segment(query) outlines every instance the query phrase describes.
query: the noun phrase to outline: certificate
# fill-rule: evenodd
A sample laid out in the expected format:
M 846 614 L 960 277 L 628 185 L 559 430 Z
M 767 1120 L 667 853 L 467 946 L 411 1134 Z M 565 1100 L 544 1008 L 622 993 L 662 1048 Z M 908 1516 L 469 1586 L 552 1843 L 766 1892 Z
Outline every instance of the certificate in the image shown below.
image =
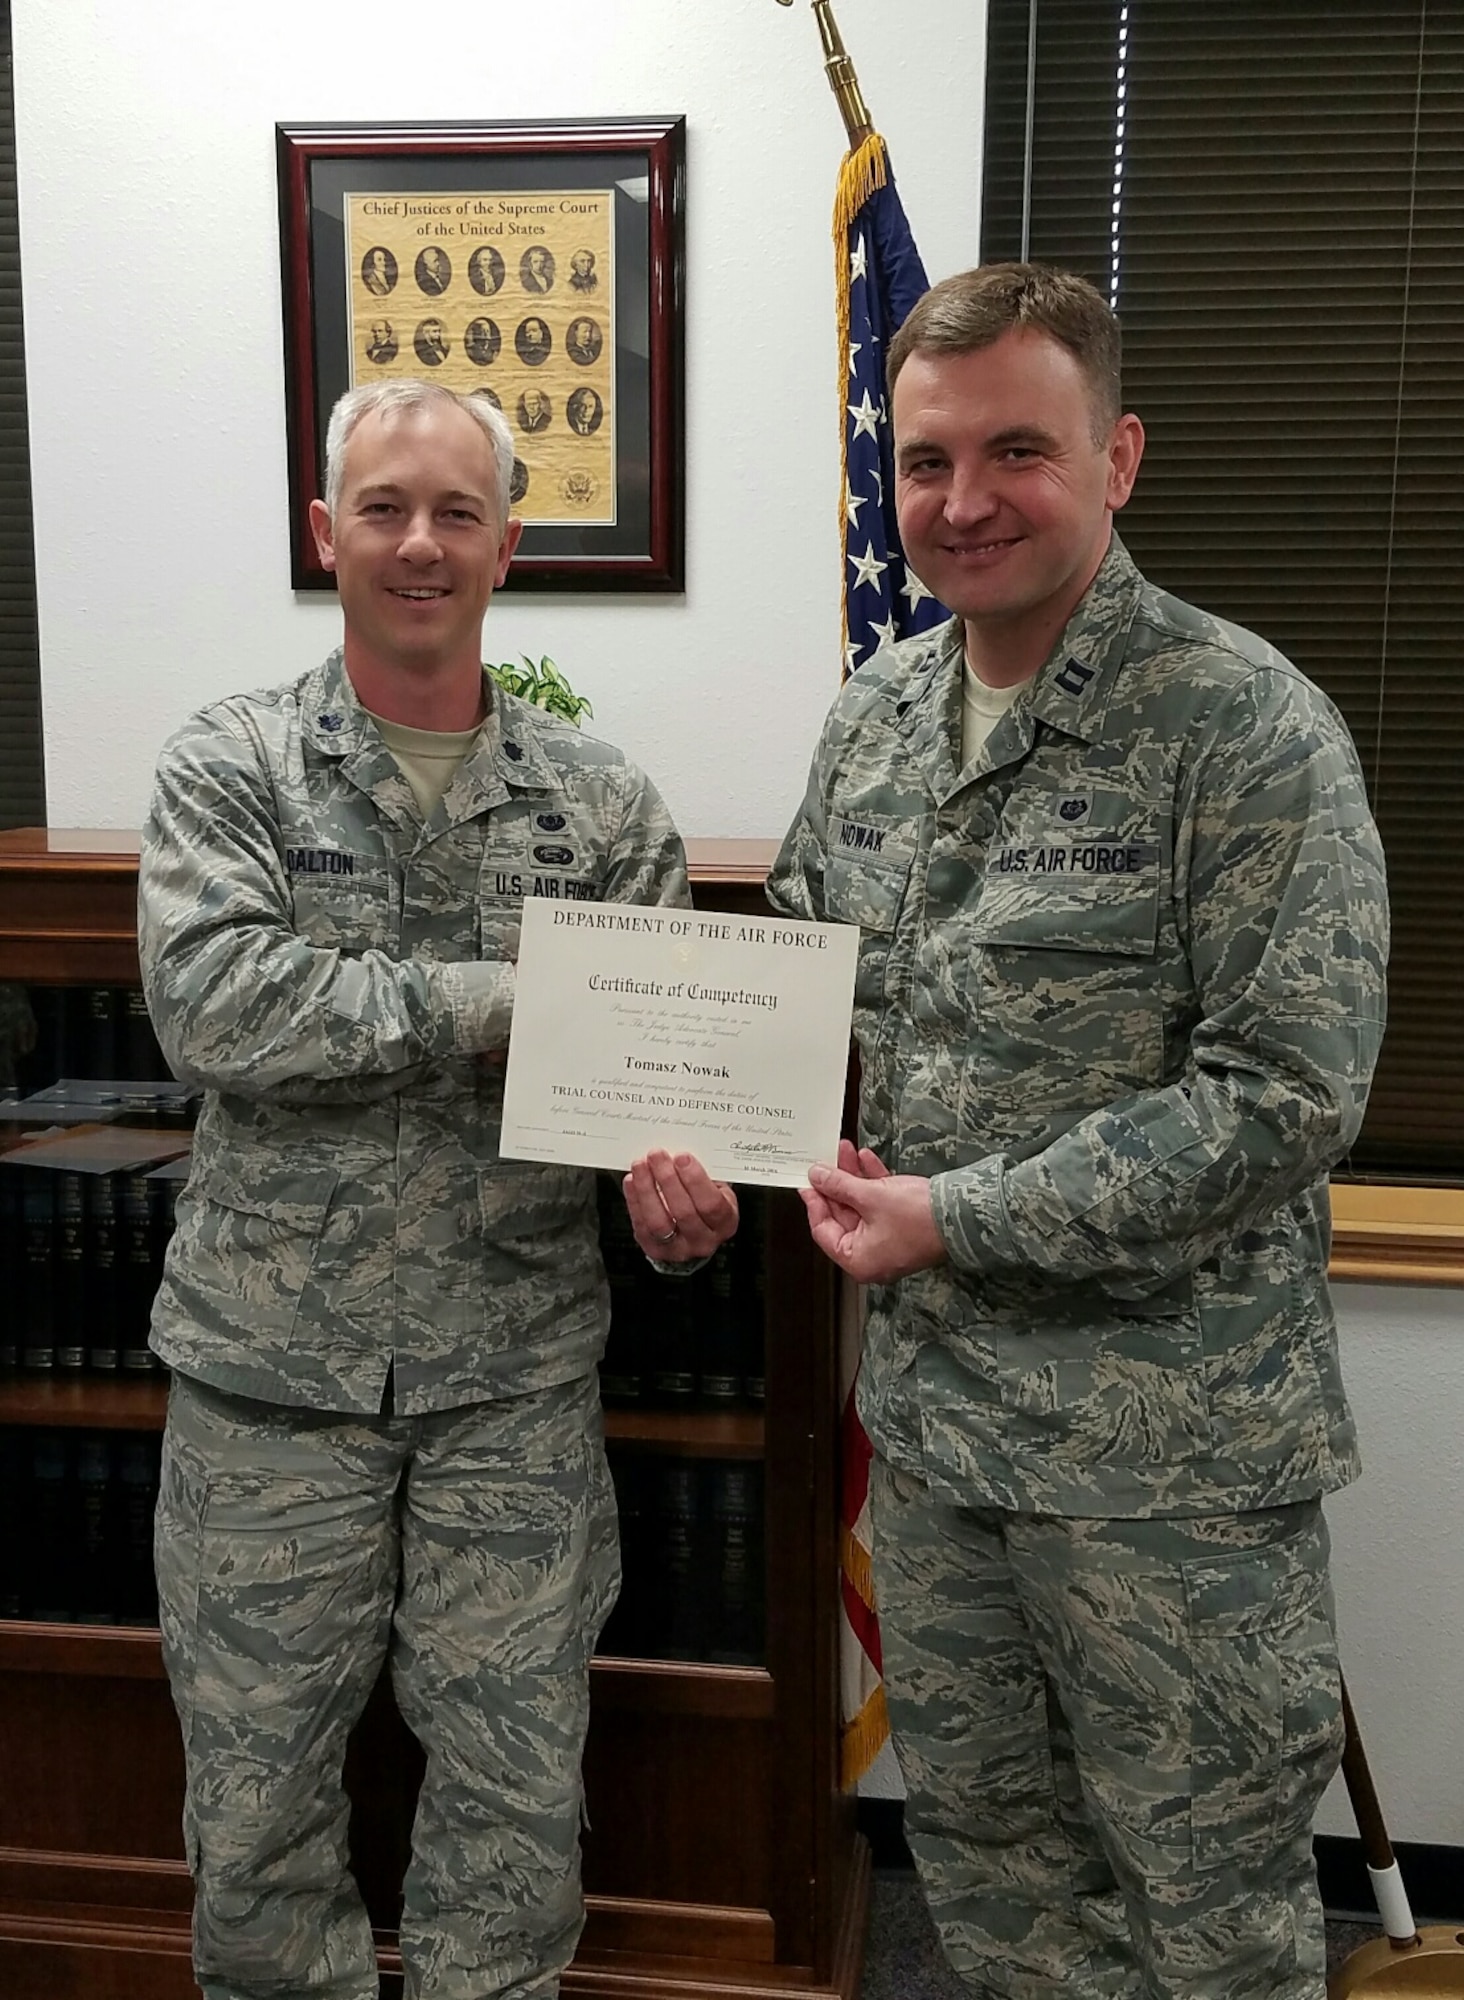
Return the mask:
M 812 1162 L 835 1163 L 842 1116 L 859 933 L 857 927 L 624 904 L 572 903 L 530 897 L 524 904 L 513 1021 L 505 1085 L 501 1148 L 505 1157 L 621 1170 L 652 1148 L 692 1152 L 717 1179 L 799 1187 Z

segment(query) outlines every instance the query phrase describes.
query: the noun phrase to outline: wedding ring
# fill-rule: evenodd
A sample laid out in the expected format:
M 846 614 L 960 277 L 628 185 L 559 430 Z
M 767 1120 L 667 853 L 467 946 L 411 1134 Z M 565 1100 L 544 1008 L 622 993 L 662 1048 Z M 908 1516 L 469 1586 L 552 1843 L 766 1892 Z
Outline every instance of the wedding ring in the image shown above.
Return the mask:
M 671 1228 L 663 1234 L 658 1234 L 652 1239 L 661 1244 L 669 1244 L 679 1233 L 679 1225 L 673 1221 Z

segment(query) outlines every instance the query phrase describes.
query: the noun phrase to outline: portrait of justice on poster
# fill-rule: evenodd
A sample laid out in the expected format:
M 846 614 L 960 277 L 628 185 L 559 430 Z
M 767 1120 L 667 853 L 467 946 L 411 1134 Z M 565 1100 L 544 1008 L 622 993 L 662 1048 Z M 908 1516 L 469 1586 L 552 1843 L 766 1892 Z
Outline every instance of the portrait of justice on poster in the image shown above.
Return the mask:
M 436 380 L 459 393 L 485 396 L 503 413 L 515 435 L 511 504 L 526 524 L 613 526 L 617 509 L 613 190 L 593 189 L 372 191 L 349 193 L 344 201 L 351 384 L 409 376 Z

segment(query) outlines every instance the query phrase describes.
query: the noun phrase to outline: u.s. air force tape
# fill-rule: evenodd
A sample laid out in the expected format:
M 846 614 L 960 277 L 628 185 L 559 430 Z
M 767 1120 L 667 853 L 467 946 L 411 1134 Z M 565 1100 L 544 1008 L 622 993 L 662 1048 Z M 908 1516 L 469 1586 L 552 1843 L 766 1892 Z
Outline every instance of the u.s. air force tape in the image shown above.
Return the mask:
M 1089 841 L 1057 845 L 1007 846 L 991 851 L 986 871 L 990 875 L 1015 874 L 1081 876 L 1119 876 L 1140 874 L 1158 866 L 1159 850 L 1157 844 Z

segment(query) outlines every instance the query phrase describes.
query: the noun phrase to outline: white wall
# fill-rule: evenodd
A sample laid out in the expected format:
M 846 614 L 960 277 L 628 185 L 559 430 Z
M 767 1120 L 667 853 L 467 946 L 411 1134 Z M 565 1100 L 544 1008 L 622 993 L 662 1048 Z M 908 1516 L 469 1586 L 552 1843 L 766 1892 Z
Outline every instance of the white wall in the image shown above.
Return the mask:
M 1464 1466 L 1464 1290 L 1344 1285 L 1336 1290 L 1345 1380 L 1361 1432 L 1363 1479 L 1329 1503 L 1343 1663 L 1382 1808 L 1394 1839 L 1464 1846 Z M 1325 1800 L 1318 1824 L 1321 1832 L 1352 1836 L 1355 1824 L 1340 1776 Z
M 829 214 L 844 137 L 809 10 L 758 0 L 551 0 L 439 10 L 368 0 L 256 0 L 244 10 L 176 0 L 14 0 L 16 103 L 49 812 L 53 825 L 137 825 L 160 740 L 202 699 L 290 677 L 324 656 L 339 628 L 335 597 L 289 589 L 274 123 L 684 113 L 688 116 L 688 586 L 684 600 L 501 596 L 488 615 L 488 656 L 551 652 L 596 707 L 595 726 L 653 772 L 686 834 L 780 835 L 798 801 L 814 736 L 838 682 L 837 430 Z M 932 276 L 976 260 L 983 14 L 971 0 L 924 0 L 897 53 L 887 0 L 839 0 L 839 21 L 896 162 L 907 207 Z

